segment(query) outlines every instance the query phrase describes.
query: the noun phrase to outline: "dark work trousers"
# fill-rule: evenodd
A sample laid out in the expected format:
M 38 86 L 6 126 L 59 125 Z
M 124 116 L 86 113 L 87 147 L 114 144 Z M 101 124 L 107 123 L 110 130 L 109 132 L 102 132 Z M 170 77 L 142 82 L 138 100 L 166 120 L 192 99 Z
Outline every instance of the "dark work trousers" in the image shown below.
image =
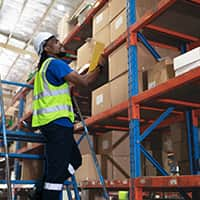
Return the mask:
M 63 184 L 65 180 L 69 178 L 71 176 L 68 170 L 68 167 L 69 163 L 72 165 L 75 170 L 80 166 L 82 162 L 82 158 L 78 147 L 75 141 L 73 134 L 73 128 L 69 127 L 64 127 L 51 123 L 47 125 L 40 128 L 47 140 L 46 149 L 47 166 L 46 168 L 45 183 L 62 184 Z M 52 189 L 53 188 L 48 189 L 44 188 L 42 195 L 42 200 L 59 200 L 60 191 Z

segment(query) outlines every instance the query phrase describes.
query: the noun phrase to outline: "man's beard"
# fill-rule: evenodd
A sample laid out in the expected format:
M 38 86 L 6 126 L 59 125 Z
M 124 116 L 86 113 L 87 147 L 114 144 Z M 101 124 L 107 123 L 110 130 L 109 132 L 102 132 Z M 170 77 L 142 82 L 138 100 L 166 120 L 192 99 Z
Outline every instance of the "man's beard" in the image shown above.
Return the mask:
M 65 57 L 66 56 L 66 52 L 60 52 L 56 54 L 59 58 Z

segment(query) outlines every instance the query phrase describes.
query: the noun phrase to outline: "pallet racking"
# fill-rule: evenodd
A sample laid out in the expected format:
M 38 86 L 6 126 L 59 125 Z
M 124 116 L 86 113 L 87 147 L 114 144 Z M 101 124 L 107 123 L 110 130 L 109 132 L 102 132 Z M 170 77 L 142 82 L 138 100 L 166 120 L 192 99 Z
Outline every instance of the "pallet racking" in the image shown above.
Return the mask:
M 136 44 L 139 39 L 151 53 L 158 62 L 162 57 L 156 52 L 152 45 L 179 50 L 183 53 L 187 50 L 199 45 L 199 37 L 200 33 L 198 28 L 200 24 L 200 17 L 199 13 L 200 5 L 200 1 L 195 0 L 161 0 L 159 4 L 155 5 L 155 9 L 146 13 L 142 18 L 136 21 L 135 10 L 135 1 L 128 1 L 127 5 L 128 13 L 128 30 L 106 48 L 103 55 L 107 56 L 123 43 L 127 41 L 129 53 L 129 100 L 118 105 L 104 112 L 91 117 L 86 120 L 86 124 L 88 125 L 91 132 L 101 133 L 112 130 L 122 130 L 129 131 L 130 135 L 130 148 L 131 168 L 130 191 L 130 199 L 133 199 L 135 193 L 135 199 L 138 200 L 142 199 L 142 188 L 148 187 L 151 188 L 155 187 L 170 188 L 169 183 L 173 177 L 151 178 L 140 178 L 141 174 L 141 160 L 141 151 L 145 156 L 163 175 L 167 176 L 167 173 L 159 164 L 144 148 L 141 143 L 155 128 L 165 126 L 176 121 L 183 121 L 187 122 L 190 159 L 191 176 L 183 176 L 176 178 L 178 184 L 180 188 L 199 188 L 200 173 L 199 166 L 200 155 L 197 130 L 200 104 L 199 93 L 200 67 L 197 68 L 180 76 L 174 78 L 154 88 L 139 94 L 138 93 L 138 80 L 137 51 Z M 65 43 L 66 47 L 69 41 L 76 37 L 79 27 L 75 32 L 66 38 Z M 76 124 L 75 129 L 79 133 L 82 129 L 81 124 Z M 101 6 L 107 1 L 99 1 Z M 148 183 L 148 186 L 142 183 L 143 180 Z M 90 182 L 87 187 L 94 187 Z M 149 113 L 151 113 L 151 118 L 147 118 Z M 184 194 L 186 199 L 189 196 Z

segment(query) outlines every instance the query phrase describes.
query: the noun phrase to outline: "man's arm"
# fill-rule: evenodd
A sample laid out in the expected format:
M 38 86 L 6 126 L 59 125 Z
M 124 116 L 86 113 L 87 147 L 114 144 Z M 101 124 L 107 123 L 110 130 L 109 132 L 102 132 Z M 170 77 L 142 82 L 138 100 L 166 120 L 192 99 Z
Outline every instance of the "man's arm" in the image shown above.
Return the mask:
M 96 79 L 100 71 L 100 69 L 98 66 L 95 70 L 87 74 L 81 75 L 79 74 L 75 71 L 74 71 L 70 73 L 64 77 L 64 80 L 72 83 L 76 86 L 79 87 L 81 86 L 86 87 L 92 82 Z

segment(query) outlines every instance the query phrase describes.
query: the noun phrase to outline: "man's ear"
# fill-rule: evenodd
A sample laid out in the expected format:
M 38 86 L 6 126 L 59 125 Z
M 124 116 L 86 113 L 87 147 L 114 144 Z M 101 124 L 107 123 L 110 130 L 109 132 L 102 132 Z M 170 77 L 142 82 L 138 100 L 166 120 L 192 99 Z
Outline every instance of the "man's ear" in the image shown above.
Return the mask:
M 47 44 L 44 48 L 44 51 L 48 52 L 50 49 Z

